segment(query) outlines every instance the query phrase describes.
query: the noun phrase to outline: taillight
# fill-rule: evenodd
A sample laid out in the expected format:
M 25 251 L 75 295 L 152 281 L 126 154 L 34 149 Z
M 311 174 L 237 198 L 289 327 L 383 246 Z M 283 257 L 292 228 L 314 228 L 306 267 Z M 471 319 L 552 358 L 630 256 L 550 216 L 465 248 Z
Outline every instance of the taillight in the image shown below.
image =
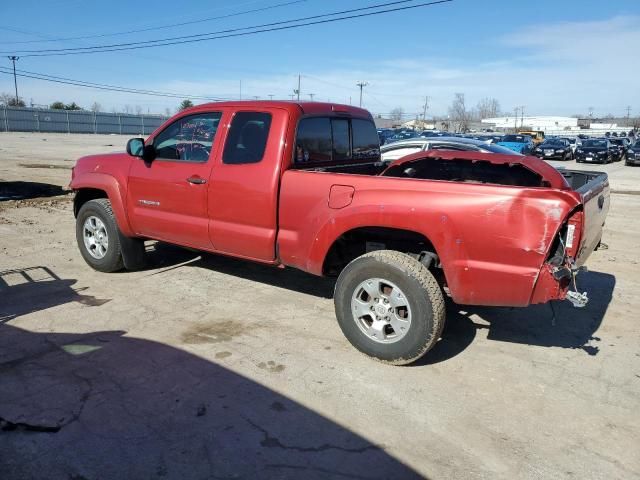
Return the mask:
M 564 244 L 565 243 L 566 255 L 575 258 L 577 255 L 582 235 L 582 231 L 584 218 L 584 214 L 582 210 L 574 212 L 569 218 L 567 225 L 567 231 Z

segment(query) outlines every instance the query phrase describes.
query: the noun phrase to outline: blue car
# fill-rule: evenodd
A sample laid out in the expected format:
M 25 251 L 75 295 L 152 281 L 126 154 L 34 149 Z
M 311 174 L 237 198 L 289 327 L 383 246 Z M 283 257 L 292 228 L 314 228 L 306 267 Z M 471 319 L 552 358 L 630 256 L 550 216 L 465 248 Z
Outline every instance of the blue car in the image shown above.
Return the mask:
M 516 152 L 524 155 L 529 154 L 532 150 L 534 145 L 533 141 L 531 137 L 527 135 L 521 135 L 514 134 L 503 136 L 496 144 L 507 148 Z

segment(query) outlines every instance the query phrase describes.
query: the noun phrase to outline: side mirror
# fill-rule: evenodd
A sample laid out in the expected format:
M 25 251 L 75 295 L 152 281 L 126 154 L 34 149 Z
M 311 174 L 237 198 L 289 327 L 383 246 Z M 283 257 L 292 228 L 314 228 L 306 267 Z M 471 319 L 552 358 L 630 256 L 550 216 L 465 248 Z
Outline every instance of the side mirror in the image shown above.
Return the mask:
M 129 155 L 142 158 L 144 154 L 145 147 L 143 138 L 133 138 L 128 141 L 126 146 L 126 150 Z

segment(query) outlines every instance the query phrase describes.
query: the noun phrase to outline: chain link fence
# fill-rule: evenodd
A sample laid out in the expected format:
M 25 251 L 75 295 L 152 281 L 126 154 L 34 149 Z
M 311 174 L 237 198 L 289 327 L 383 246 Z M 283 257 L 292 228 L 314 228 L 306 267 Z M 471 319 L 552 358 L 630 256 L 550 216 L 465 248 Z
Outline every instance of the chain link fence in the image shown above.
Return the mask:
M 143 136 L 150 134 L 168 118 L 160 115 L 146 115 L 126 114 L 65 110 L 55 110 L 24 107 L 17 107 L 1 106 L 0 111 L 0 131 L 13 132 L 49 132 L 72 133 L 113 134 L 138 135 Z

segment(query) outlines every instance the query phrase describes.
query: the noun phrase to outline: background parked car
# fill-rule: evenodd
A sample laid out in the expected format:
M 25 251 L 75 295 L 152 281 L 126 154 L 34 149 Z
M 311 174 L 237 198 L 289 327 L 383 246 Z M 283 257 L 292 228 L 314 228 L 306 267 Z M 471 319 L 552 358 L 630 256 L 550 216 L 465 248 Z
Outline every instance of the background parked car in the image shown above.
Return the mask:
M 617 147 L 611 144 L 608 138 L 603 138 L 599 139 L 591 139 L 583 141 L 581 147 L 576 150 L 576 161 L 579 163 L 585 162 L 602 163 L 608 163 L 613 161 L 617 158 L 618 152 Z
M 383 145 L 388 142 L 389 138 L 390 138 L 395 134 L 394 130 L 390 129 L 378 129 L 377 131 L 380 145 Z
M 576 149 L 580 146 L 582 142 L 580 138 L 574 137 L 559 137 L 568 141 L 570 145 L 572 153 L 572 156 L 575 157 L 575 153 Z
M 628 165 L 640 165 L 640 141 L 637 141 L 635 144 L 631 145 L 627 151 L 627 154 L 625 164 Z
M 455 137 L 433 137 L 429 138 L 417 138 L 396 142 L 392 144 L 388 144 L 381 147 L 381 156 L 383 161 L 393 161 L 410 154 L 422 151 L 431 150 L 444 150 L 473 151 L 485 153 L 492 153 L 512 155 L 516 155 L 517 153 L 507 148 L 481 141 Z
M 609 140 L 616 148 L 617 146 L 618 154 L 616 161 L 619 161 L 626 157 L 630 142 L 626 137 L 624 138 L 610 138 Z
M 534 148 L 532 154 L 540 158 L 549 159 L 569 160 L 573 159 L 573 154 L 571 146 L 568 140 L 563 138 L 549 138 Z
M 410 130 L 408 131 L 401 131 L 396 133 L 392 136 L 387 139 L 386 143 L 393 143 L 399 141 L 417 137 L 418 133 L 415 131 Z
M 496 144 L 502 146 L 521 154 L 527 154 L 531 152 L 533 148 L 534 144 L 532 139 L 529 135 L 512 134 L 503 136 L 501 140 Z

